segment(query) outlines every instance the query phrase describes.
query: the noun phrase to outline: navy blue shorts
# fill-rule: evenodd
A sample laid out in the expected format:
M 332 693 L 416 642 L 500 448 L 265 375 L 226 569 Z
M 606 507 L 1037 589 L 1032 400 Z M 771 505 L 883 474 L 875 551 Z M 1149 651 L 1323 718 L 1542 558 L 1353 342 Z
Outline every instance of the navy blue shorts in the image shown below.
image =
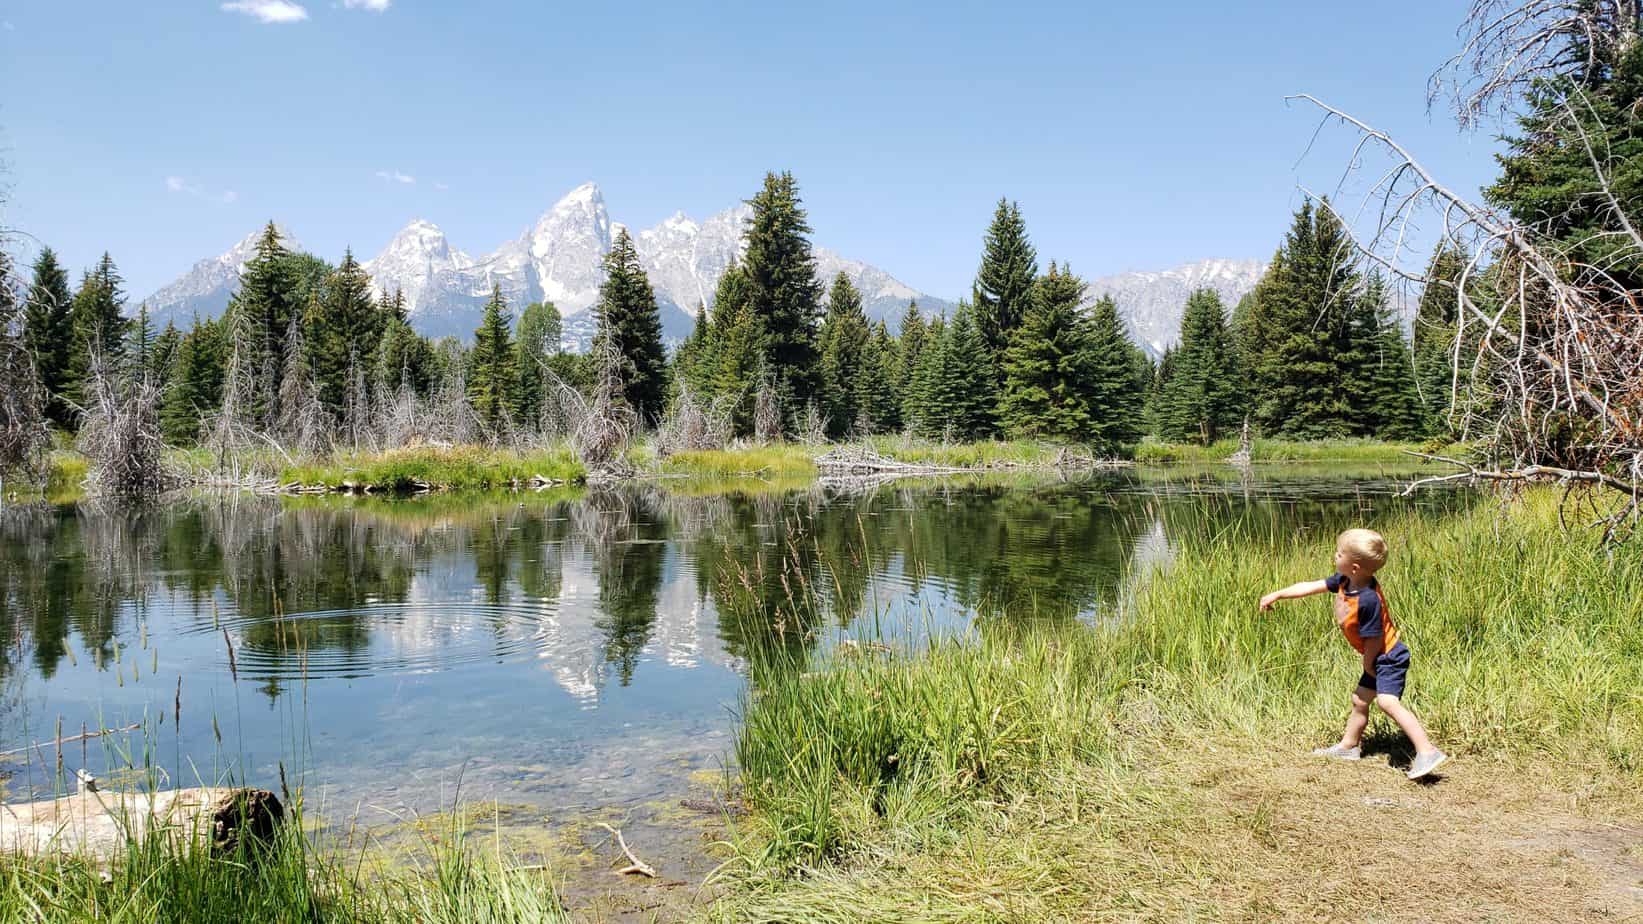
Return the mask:
M 1375 676 L 1365 673 L 1359 678 L 1358 687 L 1374 690 L 1378 694 L 1389 694 L 1401 698 L 1405 687 L 1411 659 L 1410 651 L 1400 640 L 1391 651 L 1380 654 L 1375 660 Z

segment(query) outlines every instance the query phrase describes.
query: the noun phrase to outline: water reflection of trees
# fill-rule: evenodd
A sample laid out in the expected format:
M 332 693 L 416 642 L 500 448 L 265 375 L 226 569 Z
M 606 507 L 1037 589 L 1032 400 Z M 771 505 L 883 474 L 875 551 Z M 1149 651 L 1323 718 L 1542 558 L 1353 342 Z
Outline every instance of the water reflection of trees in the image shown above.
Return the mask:
M 330 651 L 369 671 L 373 639 L 391 631 L 402 644 L 441 645 L 440 633 L 372 619 L 371 606 L 486 603 L 462 619 L 486 619 L 498 639 L 521 628 L 512 621 L 520 603 L 535 606 L 528 618 L 550 619 L 535 632 L 539 654 L 567 689 L 583 697 L 596 694 L 608 675 L 627 685 L 652 648 L 692 662 L 703 652 L 746 661 L 809 650 L 825 626 L 879 616 L 887 600 L 901 603 L 901 614 L 947 605 L 991 619 L 1065 620 L 1112 607 L 1134 571 L 1168 549 L 1233 536 L 1258 541 L 1308 528 L 1326 536 L 1360 516 L 1364 503 L 1300 490 L 1288 495 L 1211 476 L 1152 485 L 1123 474 L 1070 483 L 971 482 L 889 486 L 843 495 L 821 487 L 797 492 L 684 497 L 655 490 L 599 491 L 580 496 L 428 499 L 406 503 L 217 498 L 133 511 L 91 506 L 8 508 L 0 520 L 0 676 L 16 673 L 20 657 L 46 678 L 60 669 L 70 637 L 102 659 L 123 626 L 162 605 L 194 630 L 212 629 L 218 614 L 270 683 L 302 652 Z M 567 613 L 556 608 L 567 587 L 591 586 L 591 595 L 570 601 Z

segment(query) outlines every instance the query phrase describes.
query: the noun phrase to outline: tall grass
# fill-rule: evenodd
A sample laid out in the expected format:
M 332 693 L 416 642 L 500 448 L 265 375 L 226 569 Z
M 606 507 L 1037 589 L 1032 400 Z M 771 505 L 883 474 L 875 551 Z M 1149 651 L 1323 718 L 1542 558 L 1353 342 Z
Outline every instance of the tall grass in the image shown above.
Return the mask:
M 469 446 L 444 449 L 432 448 L 397 450 L 375 454 L 342 454 L 324 462 L 286 466 L 279 475 L 280 482 L 337 489 L 349 484 L 385 492 L 407 492 L 424 487 L 445 490 L 489 490 L 525 484 L 538 477 L 565 482 L 579 482 L 586 478 L 586 470 L 565 447 L 524 452 Z
M 1408 463 L 1413 458 L 1408 454 L 1410 450 L 1454 454 L 1461 447 L 1439 444 L 1393 443 L 1362 439 L 1338 439 L 1303 441 L 1255 439 L 1252 446 L 1252 459 L 1257 463 L 1288 462 Z M 1206 446 L 1189 443 L 1168 443 L 1149 437 L 1135 448 L 1134 459 L 1138 463 L 1225 462 L 1239 449 L 1238 439 L 1223 439 Z
M 537 867 L 520 867 L 498 850 L 481 849 L 460 827 L 420 845 L 415 853 L 392 867 L 363 862 L 362 854 L 304 835 L 300 817 L 284 823 L 267 845 L 247 841 L 228 854 L 215 854 L 195 839 L 166 832 L 129 840 L 122 852 L 105 865 L 88 858 L 62 856 L 0 860 L 0 924 L 96 921 L 303 924 L 319 922 L 432 922 L 522 923 L 570 921 L 554 882 Z
M 1122 765 L 1130 737 L 1143 733 L 1296 750 L 1335 739 L 1360 664 L 1340 638 L 1324 601 L 1292 602 L 1264 615 L 1255 608 L 1261 592 L 1330 571 L 1328 540 L 1240 531 L 1184 537 L 1171 565 L 1140 580 L 1124 613 L 1101 626 L 1014 629 L 994 621 L 918 652 L 846 648 L 818 663 L 757 671 L 744 706 L 736 753 L 755 820 L 737 838 L 741 871 L 754 881 L 885 850 L 887 843 L 961 840 L 1004 805 L 1029 805 L 1064 768 Z M 1551 759 L 1632 778 L 1643 776 L 1643 621 L 1636 619 L 1630 593 L 1643 579 L 1643 549 L 1603 550 L 1593 535 L 1559 529 L 1556 497 L 1538 493 L 1504 511 L 1487 504 L 1443 519 L 1411 512 L 1383 525 L 1393 556 L 1382 576 L 1393 614 L 1414 654 L 1409 701 L 1450 753 L 1511 760 Z

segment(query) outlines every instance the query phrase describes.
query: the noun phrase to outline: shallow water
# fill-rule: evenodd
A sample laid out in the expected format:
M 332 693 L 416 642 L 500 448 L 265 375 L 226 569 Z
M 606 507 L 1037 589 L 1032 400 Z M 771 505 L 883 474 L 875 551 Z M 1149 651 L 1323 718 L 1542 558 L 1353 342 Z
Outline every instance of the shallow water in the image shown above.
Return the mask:
M 844 637 L 910 639 L 962 629 L 974 618 L 1100 621 L 1182 543 L 1218 530 L 1318 535 L 1320 568 L 1327 567 L 1329 537 L 1347 522 L 1373 523 L 1416 502 L 1393 497 L 1407 479 L 1381 472 L 1275 468 L 1242 477 L 1224 467 L 1131 470 L 1064 481 L 985 479 L 689 498 L 654 486 L 609 493 L 424 498 L 416 501 L 196 499 L 135 513 L 88 506 L 13 508 L 0 513 L 0 766 L 0 785 L 8 800 L 48 794 L 79 766 L 109 781 L 191 785 L 231 774 L 262 786 L 306 784 L 309 809 L 334 822 L 380 822 L 477 798 L 552 813 L 678 797 L 692 772 L 722 768 L 730 758 L 734 716 L 749 658 L 835 645 Z M 142 722 L 142 730 L 58 746 L 57 737 Z M 1423 494 L 1421 505 L 1443 507 L 1466 502 L 1466 494 Z

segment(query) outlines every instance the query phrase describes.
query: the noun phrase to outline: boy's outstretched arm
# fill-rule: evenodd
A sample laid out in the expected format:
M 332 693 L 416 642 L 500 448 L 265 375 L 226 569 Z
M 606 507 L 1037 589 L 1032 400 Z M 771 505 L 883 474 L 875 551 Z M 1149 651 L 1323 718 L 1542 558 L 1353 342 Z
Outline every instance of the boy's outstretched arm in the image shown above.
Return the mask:
M 1264 595 L 1260 601 L 1260 610 L 1265 611 L 1270 610 L 1277 601 L 1284 599 L 1300 598 L 1328 592 L 1326 582 L 1321 580 L 1300 582 Z

